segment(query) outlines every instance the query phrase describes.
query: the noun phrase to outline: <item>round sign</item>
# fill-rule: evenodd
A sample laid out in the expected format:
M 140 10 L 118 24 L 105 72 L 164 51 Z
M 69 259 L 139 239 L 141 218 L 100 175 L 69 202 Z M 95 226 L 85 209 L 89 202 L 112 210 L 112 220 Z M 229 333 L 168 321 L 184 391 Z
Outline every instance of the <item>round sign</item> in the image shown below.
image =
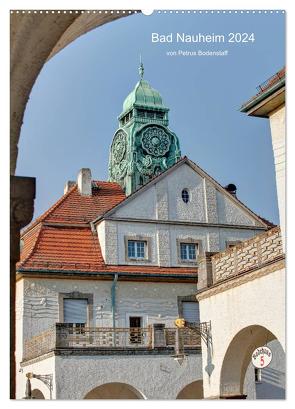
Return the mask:
M 269 347 L 263 346 L 255 349 L 252 354 L 252 361 L 253 365 L 257 368 L 263 368 L 267 367 L 270 363 L 272 359 L 272 352 Z

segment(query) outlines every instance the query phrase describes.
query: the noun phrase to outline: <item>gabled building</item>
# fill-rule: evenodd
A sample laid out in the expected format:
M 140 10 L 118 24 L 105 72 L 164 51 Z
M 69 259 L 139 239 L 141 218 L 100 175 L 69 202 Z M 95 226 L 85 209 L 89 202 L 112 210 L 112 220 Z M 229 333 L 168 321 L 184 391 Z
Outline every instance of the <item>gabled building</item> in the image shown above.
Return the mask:
M 17 270 L 17 398 L 23 398 L 27 382 L 27 394 L 46 399 L 144 398 L 150 399 L 202 398 L 201 338 L 208 337 L 210 322 L 200 323 L 198 303 L 195 296 L 198 282 L 198 257 L 207 252 L 218 252 L 269 229 L 273 225 L 257 215 L 238 200 L 234 186 L 223 187 L 187 157 L 180 158 L 179 139 L 168 128 L 168 110 L 163 104 L 160 94 L 142 79 L 124 102 L 123 113 L 119 116 L 120 126 L 114 137 L 110 155 L 110 181 L 93 181 L 90 169 L 81 169 L 76 182 L 67 182 L 64 195 L 44 214 L 23 231 L 21 241 L 22 251 Z M 190 328 L 177 329 L 173 322 L 179 316 L 191 323 Z M 178 353 L 180 346 L 185 355 L 180 358 Z

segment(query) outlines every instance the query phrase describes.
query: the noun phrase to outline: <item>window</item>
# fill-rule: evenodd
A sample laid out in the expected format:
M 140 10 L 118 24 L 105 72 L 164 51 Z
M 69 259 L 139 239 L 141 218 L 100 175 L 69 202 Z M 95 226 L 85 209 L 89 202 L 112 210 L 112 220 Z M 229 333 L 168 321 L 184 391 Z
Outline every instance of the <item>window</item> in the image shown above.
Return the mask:
M 146 258 L 146 247 L 147 243 L 146 241 L 142 241 L 128 240 L 128 258 L 131 258 L 142 259 Z
M 226 248 L 228 249 L 232 248 L 241 243 L 241 241 L 239 240 L 235 240 L 237 241 L 226 241 Z
M 182 199 L 184 203 L 188 203 L 190 198 L 189 195 L 188 189 L 183 189 L 182 192 Z
M 165 114 L 164 112 L 156 112 L 156 118 L 159 119 L 163 119 Z
M 72 330 L 70 331 L 75 331 L 75 334 L 81 333 L 80 334 L 84 333 L 84 329 L 86 325 L 87 321 L 87 312 L 88 304 L 87 299 L 76 299 L 66 298 L 63 303 L 64 305 L 64 323 L 67 323 Z
M 190 323 L 199 323 L 200 321 L 199 304 L 198 302 L 188 301 L 183 301 L 182 304 L 182 316 L 184 319 L 186 321 Z
M 142 336 L 142 317 L 136 316 L 130 316 L 129 319 L 129 325 L 130 329 L 129 334 L 129 339 L 130 343 L 135 344 L 141 344 L 143 339 Z
M 180 256 L 181 260 L 190 261 L 195 261 L 196 259 L 196 249 L 197 245 L 194 243 L 180 243 Z

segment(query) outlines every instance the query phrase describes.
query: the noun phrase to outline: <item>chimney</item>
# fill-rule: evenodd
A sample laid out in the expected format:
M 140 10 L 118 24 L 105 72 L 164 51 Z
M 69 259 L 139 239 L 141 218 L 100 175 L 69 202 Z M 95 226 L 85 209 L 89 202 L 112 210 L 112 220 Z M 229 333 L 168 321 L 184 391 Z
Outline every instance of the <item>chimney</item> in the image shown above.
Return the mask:
M 74 181 L 67 181 L 64 187 L 64 194 L 65 194 L 77 183 Z
M 235 185 L 231 183 L 224 187 L 225 189 L 226 190 L 235 197 L 237 197 L 236 193 L 237 189 L 236 185 Z
M 78 189 L 79 193 L 84 196 L 91 196 L 92 194 L 91 170 L 88 168 L 82 168 L 79 172 L 77 179 Z

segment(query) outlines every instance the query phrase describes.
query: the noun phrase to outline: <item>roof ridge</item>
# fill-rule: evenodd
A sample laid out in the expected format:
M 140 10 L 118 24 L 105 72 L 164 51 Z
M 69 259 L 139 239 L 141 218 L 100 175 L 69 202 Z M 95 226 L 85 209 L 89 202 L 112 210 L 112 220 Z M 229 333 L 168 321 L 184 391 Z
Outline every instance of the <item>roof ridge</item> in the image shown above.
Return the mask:
M 27 233 L 34 227 L 39 223 L 45 220 L 58 206 L 62 204 L 67 197 L 75 190 L 77 189 L 77 185 L 76 182 L 74 186 L 73 186 L 59 199 L 46 211 L 36 219 L 24 229 L 21 235 L 23 236 L 24 235 Z

